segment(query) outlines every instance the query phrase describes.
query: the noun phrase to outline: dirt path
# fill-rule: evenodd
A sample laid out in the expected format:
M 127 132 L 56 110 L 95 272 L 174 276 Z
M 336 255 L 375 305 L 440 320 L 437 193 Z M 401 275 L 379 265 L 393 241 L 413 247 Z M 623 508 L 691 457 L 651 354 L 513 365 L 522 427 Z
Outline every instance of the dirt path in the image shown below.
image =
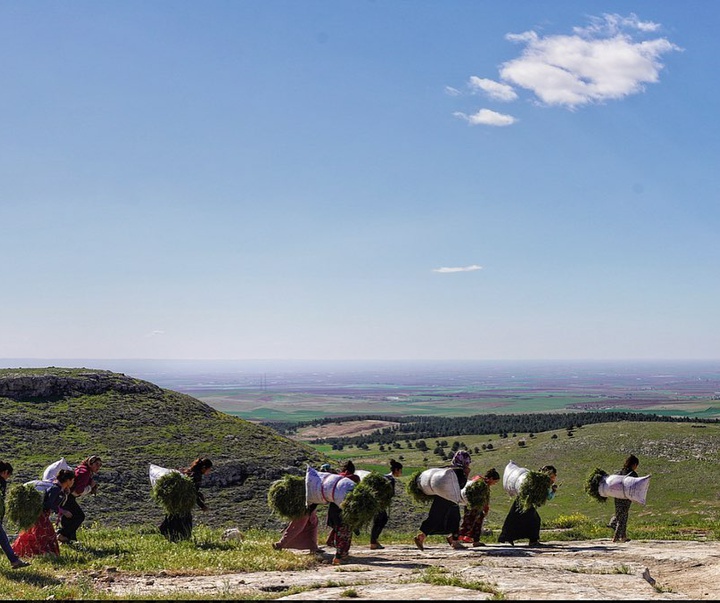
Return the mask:
M 347 565 L 334 566 L 329 563 L 331 556 L 310 571 L 238 573 L 209 576 L 128 575 L 121 572 L 106 573 L 95 578 L 96 585 L 116 595 L 140 594 L 148 598 L 160 593 L 195 594 L 198 598 L 219 593 L 240 598 L 265 594 L 279 600 L 322 600 L 355 598 L 375 600 L 435 600 L 504 598 L 510 600 L 544 600 L 587 599 L 591 600 L 720 599 L 720 542 L 636 541 L 616 545 L 608 540 L 549 542 L 542 548 L 494 544 L 458 551 L 434 541 L 422 553 L 412 545 L 387 545 L 384 550 L 372 551 L 366 546 L 353 548 Z M 445 585 L 437 584 L 444 578 Z

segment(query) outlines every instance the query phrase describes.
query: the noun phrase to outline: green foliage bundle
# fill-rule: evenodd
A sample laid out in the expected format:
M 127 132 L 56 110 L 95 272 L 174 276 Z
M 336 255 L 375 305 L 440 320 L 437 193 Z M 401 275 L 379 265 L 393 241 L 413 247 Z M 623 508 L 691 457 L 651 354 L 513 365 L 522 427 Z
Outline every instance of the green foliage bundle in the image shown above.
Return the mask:
M 552 480 L 548 474 L 543 472 L 531 470 L 527 472 L 526 476 L 521 485 L 518 494 L 518 498 L 523 510 L 526 511 L 533 507 L 539 507 L 545 504 L 552 484 Z
M 469 508 L 473 510 L 482 510 L 485 506 L 489 504 L 490 494 L 489 487 L 485 481 L 481 478 L 467 484 L 465 490 L 465 494 Z
M 416 502 L 424 504 L 432 502 L 433 496 L 423 492 L 419 485 L 418 480 L 419 475 L 424 471 L 422 470 L 418 470 L 410 476 L 408 483 L 408 492 L 410 495 Z
M 189 477 L 174 471 L 161 476 L 156 482 L 152 492 L 152 498 L 163 508 L 167 515 L 188 515 L 193 509 L 197 500 L 197 493 L 193 482 Z
M 599 486 L 603 478 L 609 474 L 600 468 L 595 468 L 589 475 L 584 486 L 585 492 L 591 497 L 595 499 L 599 502 L 606 502 L 608 497 L 604 497 L 599 494 Z
M 353 530 L 359 530 L 371 522 L 375 516 L 381 509 L 376 491 L 363 480 L 352 489 L 345 497 L 341 505 L 342 511 L 342 521 Z
M 393 488 L 391 483 L 385 476 L 378 472 L 373 471 L 364 478 L 361 483 L 373 491 L 378 501 L 379 510 L 387 509 L 393 496 Z
M 305 478 L 288 474 L 272 483 L 269 489 L 267 497 L 269 507 L 278 515 L 283 518 L 289 520 L 294 520 L 304 515 L 306 511 L 306 497 Z
M 21 530 L 26 530 L 35 524 L 42 512 L 43 495 L 31 484 L 15 484 L 9 488 L 6 503 L 6 515 L 9 521 Z

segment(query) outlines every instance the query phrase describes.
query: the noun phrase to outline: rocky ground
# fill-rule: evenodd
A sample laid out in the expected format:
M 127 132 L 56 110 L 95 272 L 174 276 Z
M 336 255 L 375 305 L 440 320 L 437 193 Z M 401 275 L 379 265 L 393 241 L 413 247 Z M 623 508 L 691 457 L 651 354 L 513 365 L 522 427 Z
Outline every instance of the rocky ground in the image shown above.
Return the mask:
M 610 540 L 547 542 L 541 548 L 495 544 L 455 551 L 436 537 L 432 537 L 423 552 L 411 545 L 388 545 L 382 550 L 371 550 L 366 546 L 353 547 L 348 563 L 340 566 L 330 565 L 330 551 L 325 555 L 326 559 L 310 571 L 239 573 L 201 576 L 131 575 L 109 569 L 93 576 L 96 586 L 118 596 L 140 595 L 150 599 L 155 594 L 204 597 L 217 594 L 239 598 L 265 596 L 282 600 L 321 600 L 355 598 L 374 600 L 434 600 L 503 598 L 510 600 L 571 600 L 720 599 L 720 543 L 696 541 L 633 541 L 614 545 Z

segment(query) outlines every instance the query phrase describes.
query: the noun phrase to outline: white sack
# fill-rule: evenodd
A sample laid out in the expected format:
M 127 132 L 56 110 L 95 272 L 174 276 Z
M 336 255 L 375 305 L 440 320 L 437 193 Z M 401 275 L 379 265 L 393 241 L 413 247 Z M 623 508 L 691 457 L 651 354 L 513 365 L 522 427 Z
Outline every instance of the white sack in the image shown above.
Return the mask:
M 42 480 L 52 482 L 55 478 L 60 470 L 73 470 L 73 468 L 68 464 L 64 458 L 62 458 L 54 463 L 53 463 L 46 468 L 43 473 Z
M 644 505 L 646 501 L 646 497 L 649 486 L 649 481 L 650 475 L 642 477 L 634 477 L 627 475 L 623 475 L 614 474 L 602 477 L 598 486 L 598 492 L 600 496 L 622 499 L 627 499 Z
M 174 469 L 163 468 L 163 467 L 152 464 L 150 464 L 149 469 L 149 477 L 152 489 L 154 488 L 157 481 L 162 476 L 172 472 L 181 473 Z
M 355 473 L 359 477 L 361 481 L 371 473 L 371 472 L 367 470 L 357 469 L 356 468 Z
M 306 489 L 306 504 L 324 504 L 332 502 L 338 505 L 342 503 L 345 497 L 356 485 L 354 481 L 348 478 L 332 473 L 320 472 L 309 466 L 307 468 L 305 481 Z
M 505 468 L 503 475 L 503 487 L 508 495 L 514 497 L 518 495 L 521 486 L 529 470 L 526 468 L 520 467 L 511 460 Z
M 430 468 L 420 473 L 417 479 L 417 484 L 424 493 L 428 495 L 436 495 L 453 502 L 457 504 L 467 504 L 463 499 L 457 477 L 453 468 Z
M 43 495 L 53 484 L 53 480 L 30 480 L 32 481 L 25 482 L 24 485 L 31 485 Z

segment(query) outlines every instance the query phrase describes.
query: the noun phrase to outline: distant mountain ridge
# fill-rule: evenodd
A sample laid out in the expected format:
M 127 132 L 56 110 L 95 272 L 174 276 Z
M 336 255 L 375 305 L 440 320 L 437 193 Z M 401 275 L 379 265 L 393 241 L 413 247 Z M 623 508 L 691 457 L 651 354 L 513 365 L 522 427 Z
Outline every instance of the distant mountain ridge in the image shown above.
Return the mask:
M 74 467 L 91 454 L 99 454 L 105 463 L 98 477 L 98 495 L 83 500 L 89 522 L 98 521 L 105 525 L 158 523 L 163 515 L 151 498 L 148 473 L 149 463 L 175 468 L 185 467 L 197 456 L 209 456 L 216 468 L 204 481 L 210 511 L 200 519 L 211 526 L 278 527 L 281 523 L 268 512 L 266 497 L 270 483 L 285 473 L 303 474 L 306 463 L 316 464 L 323 461 L 313 448 L 279 435 L 271 429 L 224 414 L 196 399 L 123 374 L 97 369 L 49 367 L 26 369 L 0 369 L 0 437 L 4 444 L 2 458 L 15 466 L 14 483 L 37 479 L 46 465 L 63 457 Z

